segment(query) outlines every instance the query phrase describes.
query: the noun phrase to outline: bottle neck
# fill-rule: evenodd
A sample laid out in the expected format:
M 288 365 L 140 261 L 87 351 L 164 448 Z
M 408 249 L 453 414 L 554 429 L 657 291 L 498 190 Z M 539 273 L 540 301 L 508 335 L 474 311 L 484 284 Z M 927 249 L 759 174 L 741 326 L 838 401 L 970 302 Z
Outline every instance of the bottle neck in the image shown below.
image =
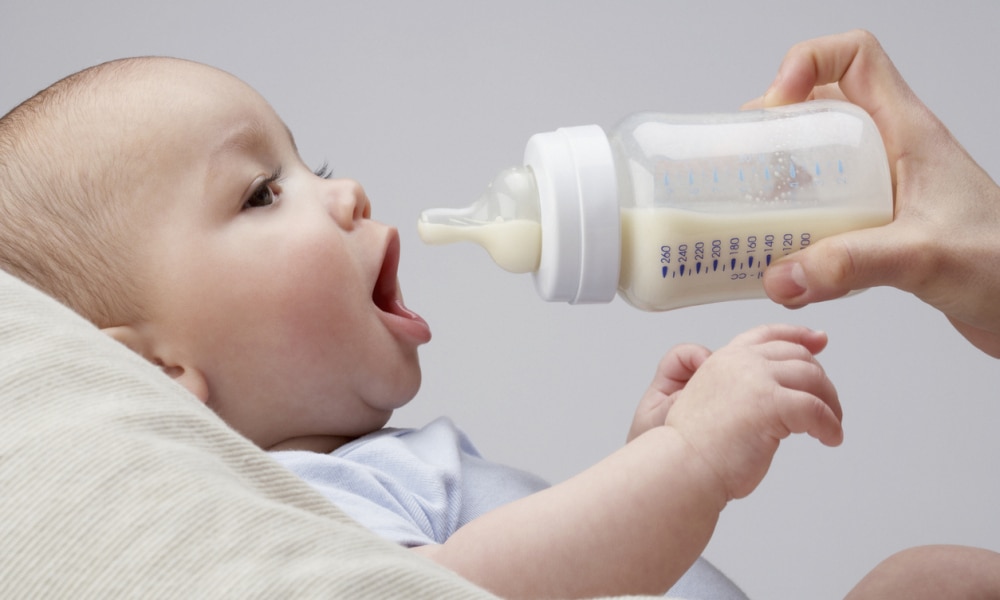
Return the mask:
M 617 178 L 613 156 L 607 136 L 598 125 L 565 128 L 533 136 L 528 142 L 523 163 L 533 171 L 538 191 L 542 237 L 541 257 L 535 276 L 536 287 L 540 296 L 549 301 L 565 301 L 571 303 L 606 303 L 611 301 L 617 292 L 620 266 L 620 216 Z

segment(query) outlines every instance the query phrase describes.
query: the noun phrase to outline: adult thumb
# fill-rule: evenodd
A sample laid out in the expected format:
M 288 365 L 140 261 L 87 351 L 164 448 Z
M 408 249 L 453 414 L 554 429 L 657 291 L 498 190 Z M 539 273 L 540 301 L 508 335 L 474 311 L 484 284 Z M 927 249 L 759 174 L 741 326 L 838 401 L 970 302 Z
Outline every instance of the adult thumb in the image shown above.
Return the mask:
M 764 273 L 764 290 L 773 301 L 792 308 L 841 297 L 852 291 L 882 285 L 893 285 L 897 280 L 902 259 L 898 246 L 894 246 L 891 235 L 886 235 L 892 224 L 882 227 L 848 232 L 823 239 L 807 248 L 789 255 L 771 265 Z

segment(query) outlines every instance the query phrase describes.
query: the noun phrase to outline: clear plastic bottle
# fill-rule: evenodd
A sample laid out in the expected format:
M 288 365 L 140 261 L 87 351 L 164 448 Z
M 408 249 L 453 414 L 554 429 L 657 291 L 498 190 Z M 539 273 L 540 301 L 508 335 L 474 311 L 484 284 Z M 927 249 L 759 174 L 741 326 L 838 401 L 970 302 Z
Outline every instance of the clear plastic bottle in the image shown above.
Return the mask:
M 421 239 L 430 244 L 467 240 L 482 244 L 501 267 L 513 272 L 532 272 L 541 298 L 572 303 L 610 302 L 618 291 L 630 304 L 645 310 L 661 310 L 734 299 L 763 297 L 762 272 L 772 261 L 835 233 L 887 224 L 894 216 L 889 166 L 880 134 L 867 112 L 847 102 L 820 100 L 771 109 L 722 114 L 680 115 L 641 113 L 626 118 L 608 135 L 596 125 L 564 128 L 530 137 L 525 152 L 524 165 L 501 172 L 477 203 L 462 209 L 428 209 L 421 214 L 418 224 Z

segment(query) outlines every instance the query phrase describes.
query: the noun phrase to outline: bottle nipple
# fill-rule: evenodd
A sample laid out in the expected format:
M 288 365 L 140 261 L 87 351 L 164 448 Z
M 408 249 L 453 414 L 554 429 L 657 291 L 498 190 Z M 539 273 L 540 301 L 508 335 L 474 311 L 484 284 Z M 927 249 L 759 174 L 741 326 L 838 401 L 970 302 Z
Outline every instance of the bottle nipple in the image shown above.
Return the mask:
M 418 233 L 424 242 L 430 244 L 445 244 L 463 241 L 471 241 L 483 247 L 500 267 L 512 273 L 525 273 L 537 271 L 540 259 L 542 239 L 538 193 L 534 175 L 528 167 L 514 167 L 501 172 L 478 200 L 468 207 L 459 209 L 438 208 L 422 211 L 418 223 Z

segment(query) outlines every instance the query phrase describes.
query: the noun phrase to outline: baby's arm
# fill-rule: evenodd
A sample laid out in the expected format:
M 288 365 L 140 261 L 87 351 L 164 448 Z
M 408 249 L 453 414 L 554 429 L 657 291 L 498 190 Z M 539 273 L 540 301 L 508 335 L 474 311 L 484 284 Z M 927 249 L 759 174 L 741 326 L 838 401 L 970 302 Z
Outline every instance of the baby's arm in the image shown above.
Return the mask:
M 835 390 L 812 355 L 825 345 L 825 335 L 799 327 L 775 326 L 753 329 L 710 356 L 707 350 L 687 345 L 662 361 L 651 393 L 660 395 L 661 426 L 649 426 L 621 449 L 579 475 L 549 489 L 497 509 L 465 525 L 443 545 L 421 547 L 418 551 L 503 597 L 586 597 L 638 593 L 662 594 L 684 573 L 706 546 L 722 509 L 730 499 L 748 494 L 764 476 L 779 440 L 793 432 L 808 432 L 829 445 L 840 442 L 840 412 Z M 648 393 L 643 403 L 655 404 Z

